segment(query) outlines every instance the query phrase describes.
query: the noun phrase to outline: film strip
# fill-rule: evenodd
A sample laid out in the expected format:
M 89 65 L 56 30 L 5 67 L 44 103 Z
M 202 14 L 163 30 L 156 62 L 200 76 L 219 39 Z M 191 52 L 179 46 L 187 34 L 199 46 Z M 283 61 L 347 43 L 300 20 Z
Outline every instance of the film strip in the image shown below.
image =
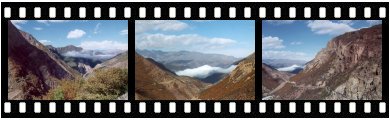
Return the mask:
M 132 81 L 135 77 L 133 64 L 129 64 L 131 76 L 129 78 L 129 95 L 128 100 L 9 100 L 7 95 L 8 91 L 7 81 L 3 80 L 2 85 L 1 113 L 3 118 L 29 118 L 42 117 L 46 118 L 53 117 L 100 117 L 104 118 L 127 117 L 132 118 L 155 117 L 249 117 L 255 118 L 282 117 L 354 117 L 389 118 L 388 75 L 382 76 L 382 100 L 261 100 L 262 92 L 259 86 L 262 84 L 259 77 L 255 77 L 256 88 L 255 91 L 255 100 L 136 100 L 134 94 L 135 90 L 135 86 Z M 135 37 L 135 21 L 140 20 L 255 20 L 256 41 L 259 41 L 262 31 L 261 25 L 263 20 L 382 20 L 383 31 L 382 38 L 383 42 L 382 47 L 387 48 L 389 36 L 388 31 L 389 26 L 388 19 L 388 13 L 389 3 L 272 3 L 261 3 L 263 2 L 251 3 L 242 2 L 236 3 L 204 3 L 202 2 L 190 3 L 98 3 L 21 3 L 2 2 L 1 22 L 3 31 L 9 30 L 6 23 L 10 20 L 127 20 L 129 31 L 128 35 L 130 46 L 135 46 L 131 38 Z M 386 48 L 382 53 L 384 62 L 382 65 L 384 73 L 388 73 L 388 52 Z M 7 50 L 3 50 L 1 54 L 2 58 L 2 79 L 6 79 L 6 71 L 4 67 L 8 63 L 4 61 Z M 2 34 L 2 48 L 8 48 L 5 39 L 9 38 L 6 34 Z M 256 51 L 262 51 L 258 42 L 256 42 Z M 263 75 L 256 71 L 256 75 Z M 130 61 L 135 60 L 131 56 Z M 134 48 L 129 48 L 129 50 L 134 50 Z M 259 64 L 254 67 L 258 68 Z

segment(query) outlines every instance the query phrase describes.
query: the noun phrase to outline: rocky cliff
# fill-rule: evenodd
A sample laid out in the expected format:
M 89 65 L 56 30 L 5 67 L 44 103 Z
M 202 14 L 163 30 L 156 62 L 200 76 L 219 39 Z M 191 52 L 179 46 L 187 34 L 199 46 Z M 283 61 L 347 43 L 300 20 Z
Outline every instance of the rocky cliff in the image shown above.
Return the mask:
M 377 25 L 372 27 L 358 30 L 353 32 L 349 32 L 334 38 L 327 45 L 327 47 L 321 50 L 312 61 L 307 64 L 303 71 L 290 79 L 294 83 L 290 83 L 277 92 L 277 96 L 281 99 L 319 99 L 342 100 L 382 100 L 382 25 Z

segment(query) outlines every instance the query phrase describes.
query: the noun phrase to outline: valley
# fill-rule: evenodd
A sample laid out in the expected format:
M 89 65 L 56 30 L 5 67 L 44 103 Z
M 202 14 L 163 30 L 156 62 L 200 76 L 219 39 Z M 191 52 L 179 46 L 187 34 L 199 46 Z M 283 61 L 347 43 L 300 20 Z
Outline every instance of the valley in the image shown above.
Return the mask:
M 215 84 L 206 83 L 199 80 L 195 78 L 184 76 L 179 76 L 174 73 L 170 71 L 162 65 L 157 65 L 160 64 L 150 59 L 146 59 L 137 53 L 135 53 L 136 61 L 135 60 L 136 77 L 135 82 L 136 86 L 135 91 L 135 99 L 138 100 L 206 100 L 254 100 L 255 96 L 255 57 L 254 53 L 250 56 L 239 62 L 238 67 L 224 77 Z
M 128 86 L 128 52 L 124 50 L 118 52 L 117 56 L 105 57 L 97 57 L 96 59 L 88 57 L 74 56 L 68 56 L 67 53 L 72 52 L 86 52 L 91 53 L 92 56 L 106 55 L 104 51 L 87 51 L 82 48 L 71 45 L 56 48 L 50 45 L 44 45 L 33 36 L 32 35 L 17 28 L 8 20 L 8 99 L 11 100 L 101 100 L 116 99 L 127 92 Z

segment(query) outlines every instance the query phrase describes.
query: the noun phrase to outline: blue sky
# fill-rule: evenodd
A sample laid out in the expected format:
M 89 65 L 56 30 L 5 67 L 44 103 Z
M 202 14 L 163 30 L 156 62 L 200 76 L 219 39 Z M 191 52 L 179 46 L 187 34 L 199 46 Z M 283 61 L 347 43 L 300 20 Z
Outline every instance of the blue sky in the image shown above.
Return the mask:
M 339 20 L 335 21 L 323 20 L 317 20 L 313 21 L 305 20 L 263 20 L 262 23 L 262 59 L 288 59 L 303 60 L 308 61 L 314 58 L 317 53 L 323 48 L 325 48 L 328 42 L 333 38 L 346 32 L 354 31 L 381 23 L 381 21 L 375 20 Z
M 246 57 L 255 51 L 255 21 L 251 20 L 220 20 L 216 21 L 210 20 L 144 20 L 138 20 L 135 24 L 136 44 L 136 49 L 163 50 L 164 51 L 178 51 L 183 50 L 190 51 L 194 51 L 206 53 L 212 53 L 223 54 L 238 57 Z
M 18 28 L 33 35 L 37 40 L 46 45 L 52 45 L 56 47 L 61 47 L 69 45 L 73 45 L 83 47 L 84 49 L 95 50 L 102 50 L 113 49 L 128 50 L 128 40 L 128 22 L 125 20 L 12 20 L 11 22 Z

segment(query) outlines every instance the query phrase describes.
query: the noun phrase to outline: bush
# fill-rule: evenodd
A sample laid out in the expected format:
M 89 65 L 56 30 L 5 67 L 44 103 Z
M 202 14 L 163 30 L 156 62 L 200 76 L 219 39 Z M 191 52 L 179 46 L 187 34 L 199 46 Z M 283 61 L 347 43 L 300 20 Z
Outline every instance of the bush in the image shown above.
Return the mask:
M 75 100 L 79 99 L 78 95 L 80 91 L 83 84 L 83 79 L 77 78 L 79 79 L 72 80 L 64 79 L 59 81 L 59 83 L 57 87 L 51 89 L 44 97 L 44 99 L 49 100 Z
M 90 77 L 85 80 L 82 78 L 76 78 L 76 80 L 70 80 L 64 79 L 59 81 L 59 83 L 57 87 L 50 90 L 43 98 L 47 100 L 113 100 L 117 99 L 121 95 L 128 91 L 128 73 L 127 69 L 111 68 L 109 69 L 102 69 L 98 70 Z
M 115 99 L 126 92 L 127 92 L 128 86 L 128 69 L 110 68 L 108 69 L 100 69 L 95 72 L 94 75 L 88 78 L 84 87 L 86 93 L 88 94 L 83 98 L 85 99 L 102 100 L 111 99 L 109 100 Z

